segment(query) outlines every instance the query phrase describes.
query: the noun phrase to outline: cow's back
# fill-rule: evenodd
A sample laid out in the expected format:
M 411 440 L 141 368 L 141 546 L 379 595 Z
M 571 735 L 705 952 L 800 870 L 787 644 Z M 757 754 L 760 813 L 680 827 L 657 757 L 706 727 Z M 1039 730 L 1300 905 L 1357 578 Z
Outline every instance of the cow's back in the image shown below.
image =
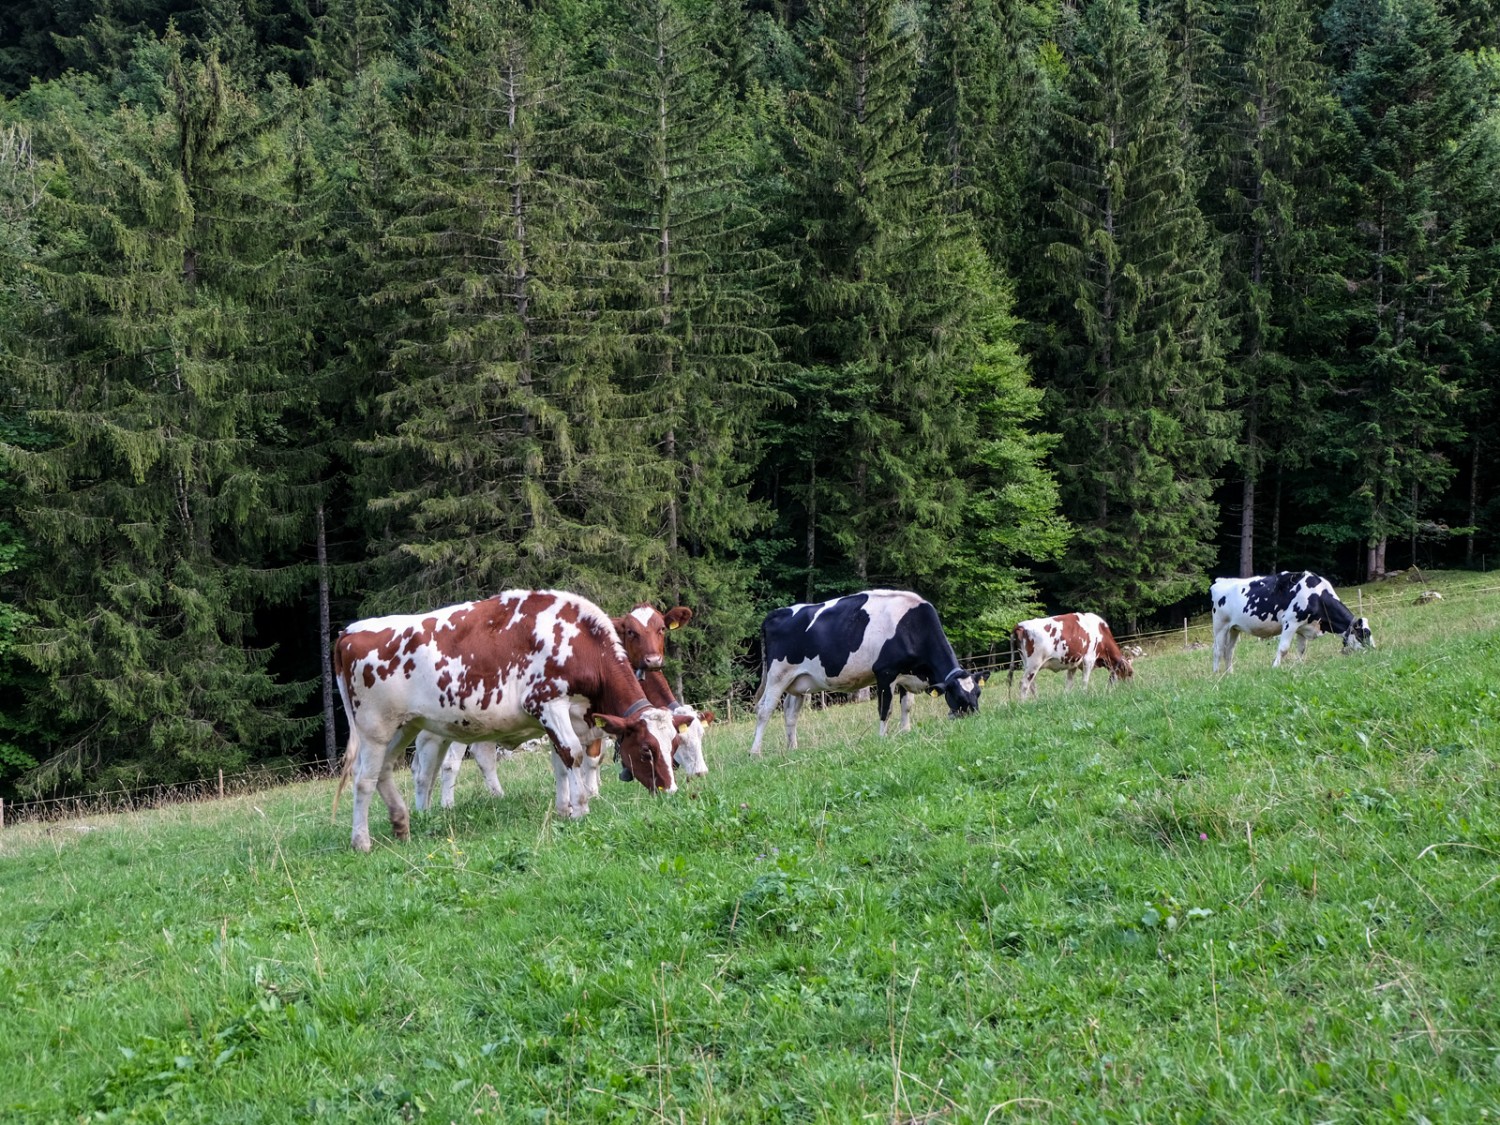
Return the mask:
M 490 737 L 505 742 L 541 731 L 535 713 L 537 703 L 578 689 L 569 674 L 585 668 L 601 641 L 595 617 L 603 614 L 583 599 L 553 591 L 508 591 L 488 599 L 455 605 L 421 615 L 396 615 L 356 622 L 342 633 L 338 642 L 341 688 L 356 716 L 365 707 L 379 707 L 383 724 L 413 722 L 438 734 L 468 742 Z M 620 647 L 605 617 L 608 643 Z

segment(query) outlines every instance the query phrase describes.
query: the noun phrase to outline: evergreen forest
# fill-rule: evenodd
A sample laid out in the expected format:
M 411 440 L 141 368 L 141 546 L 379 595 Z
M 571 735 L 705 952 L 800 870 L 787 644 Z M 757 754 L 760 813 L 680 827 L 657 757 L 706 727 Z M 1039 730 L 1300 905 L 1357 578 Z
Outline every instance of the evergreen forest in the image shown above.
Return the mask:
M 1119 633 L 1203 611 L 1210 576 L 1308 567 L 1346 584 L 1414 566 L 1486 568 L 1499 552 L 1500 3 L 1462 0 L 17 0 L 0 8 L 0 797 L 180 783 L 272 763 L 332 761 L 343 748 L 325 677 L 328 636 L 360 615 L 417 611 L 522 585 L 572 589 L 619 615 L 641 600 L 694 608 L 692 627 L 675 632 L 672 671 L 683 699 L 745 698 L 759 680 L 758 622 L 771 607 L 883 585 L 915 589 L 936 603 L 960 656 L 993 651 L 1020 617 L 1072 608 L 1104 612 Z

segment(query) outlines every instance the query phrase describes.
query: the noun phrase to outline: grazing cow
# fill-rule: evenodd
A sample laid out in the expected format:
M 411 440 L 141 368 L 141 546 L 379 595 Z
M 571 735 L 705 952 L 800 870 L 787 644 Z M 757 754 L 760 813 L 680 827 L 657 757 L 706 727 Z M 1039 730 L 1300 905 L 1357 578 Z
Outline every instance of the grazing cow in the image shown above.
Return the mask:
M 1232 671 L 1235 641 L 1241 632 L 1260 637 L 1281 636 L 1272 667 L 1279 665 L 1296 635 L 1299 656 L 1305 656 L 1307 638 L 1330 632 L 1341 636 L 1346 650 L 1374 646 L 1367 619 L 1355 617 L 1337 596 L 1329 581 L 1309 571 L 1295 572 L 1285 571 L 1269 576 L 1216 579 L 1211 586 L 1214 637 L 1212 665 L 1216 673 L 1222 661 L 1226 672 Z
M 430 808 L 432 783 L 435 773 L 440 777 L 440 803 L 443 808 L 452 808 L 458 771 L 466 753 L 471 754 L 481 771 L 486 788 L 494 797 L 504 797 L 497 773 L 497 757 L 501 750 L 495 742 L 478 742 L 470 744 L 450 742 L 425 729 L 416 738 L 413 759 L 415 786 L 414 808 L 419 812 Z M 441 767 L 435 771 L 431 760 L 436 757 L 441 759 Z M 513 751 L 505 748 L 504 752 L 508 757 Z
M 703 751 L 704 726 L 713 719 L 711 712 L 699 712 L 677 701 L 663 672 L 666 632 L 682 626 L 693 618 L 693 610 L 683 606 L 674 607 L 663 614 L 647 603 L 639 603 L 626 615 L 612 619 L 630 663 L 648 699 L 656 706 L 664 708 L 674 715 L 689 717 L 692 722 L 681 732 L 673 762 L 690 778 L 706 776 L 708 771 Z M 622 767 L 622 780 L 631 780 L 628 767 Z
M 1111 682 L 1133 676 L 1132 664 L 1117 644 L 1106 621 L 1095 613 L 1068 613 L 1049 617 L 1022 621 L 1014 629 L 1012 634 L 1024 668 L 1019 698 L 1036 697 L 1035 677 L 1040 669 L 1067 670 L 1066 690 L 1071 690 L 1075 673 L 1081 669 L 1086 689 L 1093 669 L 1097 663 L 1109 668 Z M 1013 679 L 1013 666 L 1009 674 Z
M 635 678 L 609 618 L 596 605 L 574 594 L 545 590 L 511 590 L 490 598 L 414 615 L 394 615 L 355 622 L 340 633 L 335 646 L 335 672 L 351 732 L 339 789 L 354 777 L 353 847 L 362 852 L 371 849 L 367 820 L 371 794 L 378 790 L 386 804 L 397 839 L 409 837 L 409 816 L 392 777 L 393 767 L 424 729 L 452 742 L 496 741 L 509 747 L 540 732 L 551 740 L 558 815 L 585 816 L 590 796 L 597 792 L 601 731 L 613 736 L 634 776 L 651 790 L 676 791 L 671 759 L 676 728 L 688 722 L 650 705 Z
M 762 678 L 756 696 L 757 725 L 750 753 L 760 755 L 764 729 L 783 694 L 788 749 L 796 749 L 796 722 L 801 700 L 814 690 L 853 691 L 876 685 L 881 736 L 885 736 L 894 688 L 901 692 L 901 731 L 910 730 L 910 691 L 927 690 L 946 696 L 951 718 L 977 711 L 983 680 L 960 667 L 934 607 L 914 592 L 872 590 L 816 604 L 800 604 L 774 610 L 762 623 Z

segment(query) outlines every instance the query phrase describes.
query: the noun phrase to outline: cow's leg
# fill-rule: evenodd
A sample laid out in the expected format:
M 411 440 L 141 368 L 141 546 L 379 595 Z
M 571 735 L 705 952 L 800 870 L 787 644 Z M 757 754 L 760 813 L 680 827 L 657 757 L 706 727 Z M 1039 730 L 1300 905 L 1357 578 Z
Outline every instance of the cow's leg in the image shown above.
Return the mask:
M 1071 692 L 1077 668 L 1073 666 L 1069 666 L 1066 670 L 1066 679 L 1065 692 Z
M 1082 682 L 1082 686 L 1085 690 L 1088 688 L 1094 664 L 1093 659 L 1087 659 L 1081 664 L 1083 678 Z
M 504 791 L 498 779 L 497 768 L 498 746 L 493 742 L 471 743 L 469 749 L 481 771 L 487 789 L 494 797 L 504 797 Z
M 913 695 L 903 688 L 898 689 L 901 707 L 901 722 L 900 731 L 904 733 L 911 731 L 911 715 L 913 707 Z
M 586 806 L 588 801 L 599 795 L 602 766 L 607 739 L 601 731 L 595 728 L 596 737 L 584 739 L 584 753 L 578 767 L 578 779 L 581 784 Z
M 886 736 L 888 721 L 893 695 L 891 683 L 877 679 L 877 701 L 879 720 L 879 732 L 882 738 Z
M 1307 646 L 1307 636 L 1299 629 L 1297 632 L 1297 638 L 1298 654 L 1299 660 L 1304 660 Z
M 1275 657 L 1273 661 L 1273 668 L 1280 665 L 1284 656 L 1290 649 L 1292 638 L 1295 632 L 1295 627 L 1291 630 L 1283 629 L 1279 641 Z
M 442 808 L 453 808 L 456 782 L 466 750 L 473 749 L 460 742 L 451 742 L 447 746 L 441 765 L 441 787 L 440 802 Z
M 378 791 L 386 804 L 396 839 L 409 839 L 409 815 L 393 778 L 394 766 L 415 738 L 415 732 L 399 728 L 384 738 L 362 737 L 355 766 L 352 844 L 357 851 L 366 852 L 372 850 L 368 826 L 368 814 L 372 795 Z
M 447 741 L 432 732 L 424 731 L 416 737 L 412 768 L 414 783 L 414 808 L 418 811 L 429 810 L 433 783 Z
M 559 816 L 572 818 L 585 816 L 589 810 L 586 780 L 581 772 L 585 750 L 574 728 L 568 700 L 560 697 L 543 704 L 537 718 L 553 740 L 552 758 L 554 773 L 557 782 L 556 809 Z
M 1027 665 L 1023 673 L 1023 677 L 1021 682 L 1019 698 L 1023 701 L 1029 697 L 1036 697 L 1036 680 L 1038 667 Z
M 762 753 L 762 743 L 765 730 L 778 703 L 782 701 L 782 689 L 771 679 L 769 670 L 756 706 L 757 723 L 750 750 L 750 754 L 758 756 Z
M 797 741 L 796 732 L 798 715 L 804 696 L 789 693 L 784 696 L 782 702 L 785 719 L 785 727 L 787 739 L 787 747 L 789 751 L 797 749 Z

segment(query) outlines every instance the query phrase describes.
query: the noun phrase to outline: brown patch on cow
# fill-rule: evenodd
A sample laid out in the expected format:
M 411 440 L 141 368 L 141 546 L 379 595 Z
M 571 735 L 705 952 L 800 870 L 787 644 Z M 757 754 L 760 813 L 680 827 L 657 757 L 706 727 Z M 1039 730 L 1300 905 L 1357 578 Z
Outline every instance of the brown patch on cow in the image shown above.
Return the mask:
M 1077 614 L 1069 613 L 1055 618 L 1061 636 L 1059 657 L 1063 662 L 1074 665 L 1081 664 L 1091 648 L 1091 639 L 1080 623 Z
M 415 669 L 415 661 L 409 658 L 403 667 L 403 670 L 407 679 L 411 678 Z
M 1101 624 L 1101 638 L 1098 650 L 1098 661 L 1108 667 L 1113 677 L 1120 679 L 1130 679 L 1133 675 L 1133 669 L 1130 661 L 1116 642 L 1108 625 Z

